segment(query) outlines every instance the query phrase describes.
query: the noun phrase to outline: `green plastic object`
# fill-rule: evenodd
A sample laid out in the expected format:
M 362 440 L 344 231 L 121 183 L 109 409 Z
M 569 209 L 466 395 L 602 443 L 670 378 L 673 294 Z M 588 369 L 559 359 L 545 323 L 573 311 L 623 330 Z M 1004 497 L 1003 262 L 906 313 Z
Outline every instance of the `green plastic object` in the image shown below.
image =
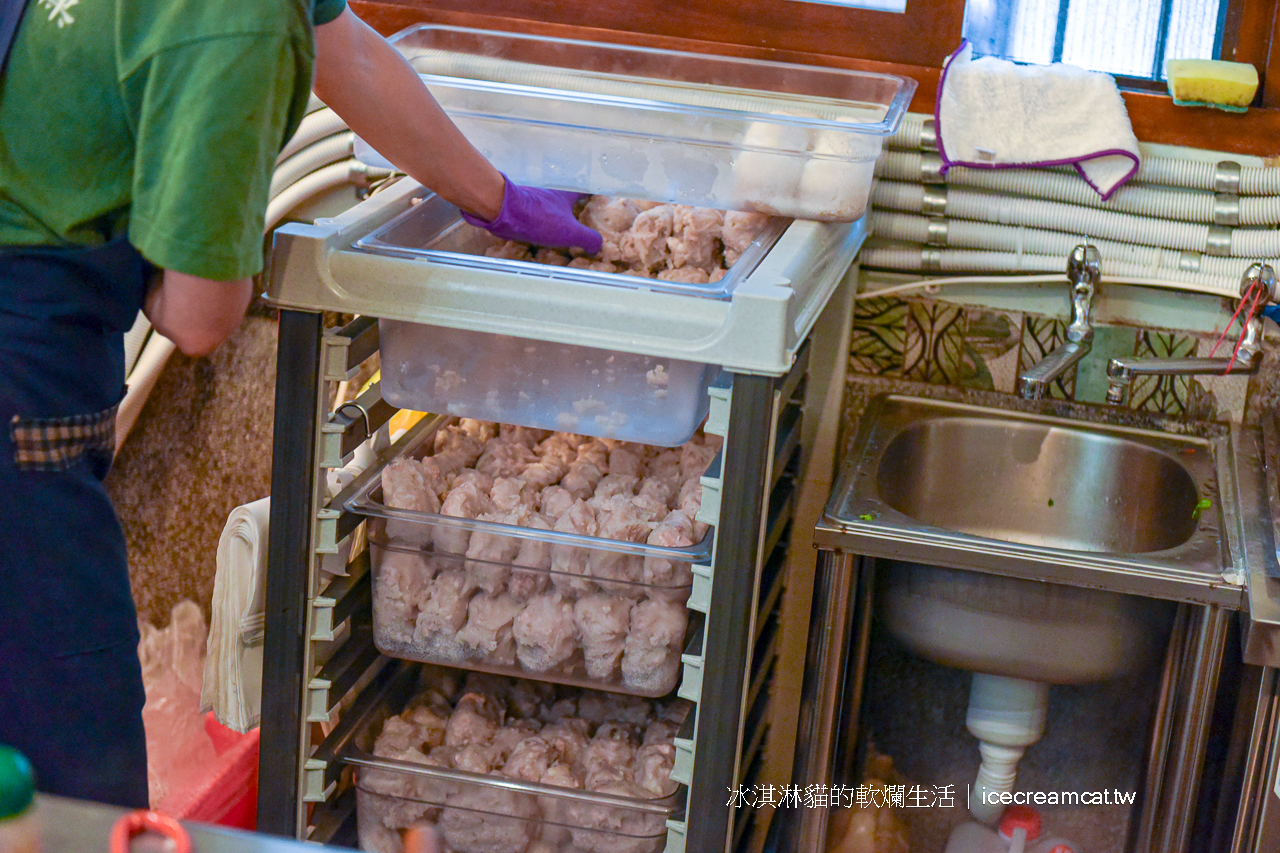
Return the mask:
M 26 811 L 34 799 L 34 774 L 30 763 L 22 753 L 10 747 L 0 745 L 0 820 L 17 816 Z
M 1186 107 L 1203 107 L 1212 108 L 1235 113 L 1244 113 L 1248 111 L 1248 107 L 1237 106 L 1217 103 L 1185 100 L 1173 98 L 1173 104 Z

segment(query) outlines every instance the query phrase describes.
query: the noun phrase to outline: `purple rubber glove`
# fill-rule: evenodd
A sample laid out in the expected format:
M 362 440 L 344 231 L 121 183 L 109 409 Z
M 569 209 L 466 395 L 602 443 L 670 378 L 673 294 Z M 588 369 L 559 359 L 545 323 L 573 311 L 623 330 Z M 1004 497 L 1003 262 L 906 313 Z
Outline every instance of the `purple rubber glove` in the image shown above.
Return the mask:
M 574 217 L 573 208 L 577 201 L 587 195 L 568 191 L 542 189 L 518 185 L 509 180 L 504 173 L 504 193 L 501 211 L 495 220 L 485 221 L 463 210 L 462 215 L 465 221 L 472 225 L 486 230 L 502 239 L 528 243 L 538 246 L 561 249 L 577 247 L 592 255 L 598 255 L 602 247 L 602 237 L 598 232 L 582 224 Z

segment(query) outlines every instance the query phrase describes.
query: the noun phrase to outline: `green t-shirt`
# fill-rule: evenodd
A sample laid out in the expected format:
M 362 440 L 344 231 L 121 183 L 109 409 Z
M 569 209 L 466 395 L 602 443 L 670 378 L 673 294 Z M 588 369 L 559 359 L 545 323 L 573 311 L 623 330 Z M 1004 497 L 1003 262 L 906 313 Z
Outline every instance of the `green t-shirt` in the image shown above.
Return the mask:
M 346 0 L 29 0 L 0 89 L 0 245 L 45 246 L 94 245 L 124 234 L 147 259 L 158 266 L 212 279 L 235 280 L 260 271 L 265 208 L 275 158 L 305 112 L 315 51 L 312 23 L 326 23 L 342 12 Z

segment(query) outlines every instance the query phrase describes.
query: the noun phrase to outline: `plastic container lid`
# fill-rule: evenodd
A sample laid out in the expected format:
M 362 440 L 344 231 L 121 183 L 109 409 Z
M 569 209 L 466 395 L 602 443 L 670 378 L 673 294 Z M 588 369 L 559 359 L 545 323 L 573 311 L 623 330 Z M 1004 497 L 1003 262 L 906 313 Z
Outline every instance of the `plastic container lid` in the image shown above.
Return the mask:
M 21 752 L 10 747 L 0 745 L 0 820 L 22 814 L 32 803 L 34 796 L 34 774 L 30 762 Z
M 1004 838 L 1011 839 L 1015 831 L 1020 828 L 1025 830 L 1025 836 L 1028 841 L 1035 840 L 1041 833 L 1041 819 L 1039 814 L 1033 807 L 1022 805 L 1010 805 L 1003 813 L 1000 820 L 999 831 Z

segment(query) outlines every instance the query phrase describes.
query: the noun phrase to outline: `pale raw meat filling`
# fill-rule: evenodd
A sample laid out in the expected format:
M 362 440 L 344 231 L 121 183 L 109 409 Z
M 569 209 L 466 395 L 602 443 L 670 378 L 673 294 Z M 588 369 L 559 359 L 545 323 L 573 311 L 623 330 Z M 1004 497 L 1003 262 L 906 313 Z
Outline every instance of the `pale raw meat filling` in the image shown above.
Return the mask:
M 545 794 L 524 793 L 451 779 L 372 769 L 362 771 L 357 781 L 362 792 L 359 828 L 362 848 L 374 853 L 399 853 L 399 831 L 416 822 L 435 823 L 452 853 L 530 853 L 541 843 L 556 851 L 567 849 L 570 841 L 581 850 L 656 853 L 663 848 L 665 820 L 658 814 L 552 795 L 554 788 L 593 791 L 639 800 L 671 796 L 679 787 L 670 779 L 675 757 L 674 737 L 690 706 L 682 699 L 664 702 L 552 686 L 470 672 L 449 701 L 434 687 L 419 693 L 405 711 L 386 720 L 372 747 L 373 755 L 426 765 L 510 778 L 544 786 Z
M 678 680 L 692 574 L 690 561 L 556 540 L 511 536 L 498 531 L 435 524 L 420 539 L 430 551 L 384 549 L 374 590 L 379 641 L 388 652 L 413 659 L 508 668 L 653 695 L 669 692 Z M 507 526 L 667 548 L 687 548 L 702 540 L 708 525 L 695 519 L 701 504 L 701 477 L 721 447 L 719 436 L 699 434 L 679 448 L 662 448 L 566 433 L 466 420 L 440 429 L 434 440 L 435 453 L 420 460 L 402 457 L 383 468 L 382 483 L 387 506 Z

